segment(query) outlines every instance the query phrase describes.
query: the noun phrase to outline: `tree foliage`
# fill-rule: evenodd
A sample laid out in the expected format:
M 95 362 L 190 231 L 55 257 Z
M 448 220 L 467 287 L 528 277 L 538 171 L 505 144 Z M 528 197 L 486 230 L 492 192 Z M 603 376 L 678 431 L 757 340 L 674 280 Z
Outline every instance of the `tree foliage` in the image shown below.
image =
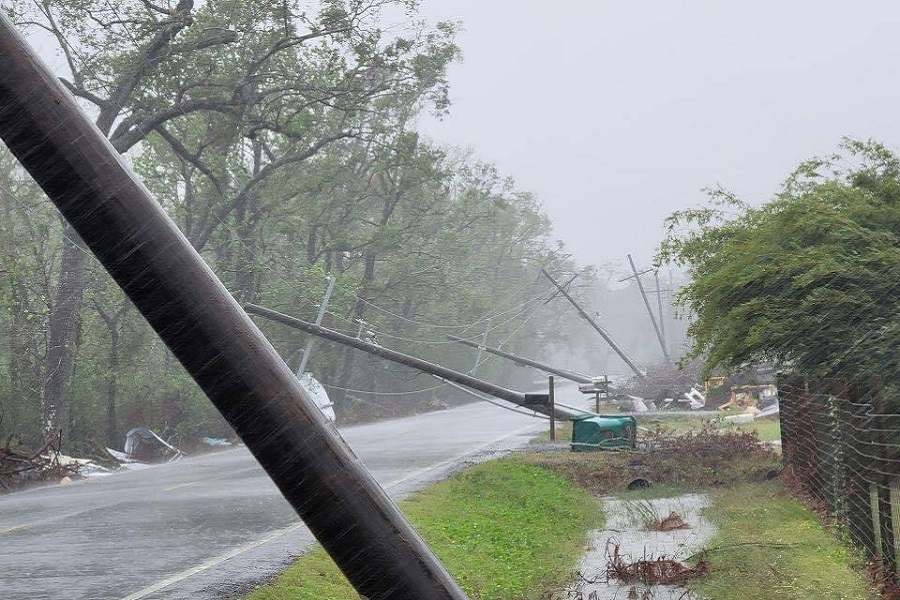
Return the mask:
M 660 249 L 659 260 L 672 260 L 688 268 L 692 281 L 681 291 L 680 301 L 692 314 L 693 355 L 705 357 L 708 369 L 736 369 L 751 363 L 770 361 L 807 375 L 838 378 L 852 383 L 868 383 L 875 379 L 895 381 L 900 367 L 897 350 L 900 341 L 900 158 L 878 143 L 846 140 L 836 155 L 803 163 L 788 179 L 775 199 L 759 207 L 749 207 L 721 190 L 712 191 L 712 201 L 707 208 L 676 213 L 669 220 L 669 234 Z
M 549 286 L 537 277 L 539 266 L 572 270 L 573 265 L 547 237 L 551 226 L 538 201 L 488 163 L 421 138 L 414 125 L 421 112 L 443 113 L 449 106 L 445 69 L 458 55 L 452 23 L 430 27 L 415 18 L 416 3 L 406 0 L 322 0 L 317 3 L 125 0 L 119 3 L 45 0 L 9 3 L 20 25 L 55 40 L 64 66 L 61 76 L 116 148 L 126 154 L 151 191 L 240 301 L 255 301 L 303 318 L 313 319 L 329 276 L 338 281 L 324 325 L 356 335 L 360 328 L 382 344 L 493 378 L 508 379 L 513 370 L 493 358 L 479 365 L 445 339 L 448 332 L 514 347 L 527 339 L 542 339 L 545 345 L 569 343 L 566 319 L 541 301 Z M 36 187 L 6 152 L 0 152 L 0 370 L 0 430 L 33 442 L 49 429 L 64 428 L 68 444 L 87 449 L 95 443 L 120 445 L 123 431 L 144 424 L 180 441 L 228 433 L 227 426 L 112 281 L 87 254 Z M 319 344 L 308 366 L 330 389 L 342 420 L 422 410 L 437 399 L 435 380 L 334 346 Z M 307 339 L 295 331 L 263 325 L 292 368 Z M 400 8 L 410 20 L 386 35 L 380 13 Z

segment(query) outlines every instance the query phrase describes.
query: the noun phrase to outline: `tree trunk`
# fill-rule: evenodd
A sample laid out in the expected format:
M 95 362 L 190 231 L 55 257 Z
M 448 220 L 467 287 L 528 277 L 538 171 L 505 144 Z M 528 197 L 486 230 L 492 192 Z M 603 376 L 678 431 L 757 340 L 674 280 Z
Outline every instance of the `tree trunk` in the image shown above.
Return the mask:
M 66 223 L 58 287 L 48 326 L 48 345 L 45 363 L 44 379 L 41 397 L 42 433 L 46 435 L 56 431 L 63 431 L 63 439 L 67 439 L 71 378 L 73 370 L 78 323 L 87 278 L 86 274 L 87 260 L 84 250 L 77 245 L 77 233 Z
M 107 395 L 106 412 L 106 441 L 108 446 L 114 448 L 120 441 L 120 436 L 118 426 L 116 401 L 117 403 L 117 390 L 119 363 L 119 333 L 116 324 L 109 327 L 110 341 L 110 348 L 108 358 Z

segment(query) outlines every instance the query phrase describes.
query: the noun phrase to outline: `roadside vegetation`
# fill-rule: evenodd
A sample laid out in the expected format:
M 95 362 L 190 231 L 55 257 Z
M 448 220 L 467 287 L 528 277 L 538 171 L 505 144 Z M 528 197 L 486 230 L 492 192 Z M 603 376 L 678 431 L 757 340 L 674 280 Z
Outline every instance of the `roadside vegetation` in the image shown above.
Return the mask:
M 572 582 L 588 531 L 603 528 L 601 497 L 614 495 L 633 502 L 639 527 L 644 528 L 649 514 L 656 520 L 672 517 L 641 509 L 653 498 L 674 497 L 691 491 L 711 494 L 711 507 L 705 511 L 718 530 L 702 556 L 709 571 L 690 586 L 704 600 L 832 600 L 872 600 L 864 564 L 815 514 L 789 495 L 779 480 L 770 480 L 780 467 L 780 455 L 761 444 L 757 432 L 710 428 L 705 421 L 682 419 L 677 432 L 649 435 L 647 448 L 636 452 L 574 453 L 566 451 L 535 451 L 474 466 L 402 502 L 403 510 L 473 600 L 512 600 L 550 598 Z M 303 556 L 274 581 L 250 594 L 247 600 L 346 600 L 357 596 L 325 552 L 319 548 Z M 629 491 L 627 485 L 639 477 L 652 482 L 651 488 Z M 677 558 L 699 560 L 701 556 Z
M 644 431 L 661 429 L 677 433 L 700 430 L 706 428 L 721 432 L 755 432 L 760 441 L 767 442 L 781 441 L 780 423 L 777 416 L 761 418 L 745 424 L 734 424 L 724 420 L 723 415 L 737 414 L 741 411 L 734 410 L 725 412 L 721 415 L 709 416 L 705 415 L 697 416 L 637 416 L 638 424 Z M 557 424 L 557 443 L 567 443 L 571 439 L 572 425 L 571 421 L 563 421 Z M 549 427 L 532 439 L 531 444 L 541 444 L 549 442 Z
M 547 469 L 517 458 L 492 461 L 469 468 L 449 480 L 435 485 L 403 502 L 402 509 L 472 600 L 513 600 L 541 598 L 544 592 L 562 587 L 567 583 L 581 554 L 586 533 L 603 525 L 599 503 L 586 492 L 565 478 Z M 305 555 L 274 581 L 250 594 L 248 600 L 348 600 L 356 597 L 355 592 L 324 551 L 317 549 Z
M 639 426 L 651 429 L 661 428 L 677 432 L 697 431 L 707 427 L 717 431 L 755 432 L 762 442 L 781 441 L 780 423 L 777 416 L 760 418 L 746 424 L 736 424 L 726 421 L 723 417 L 728 415 L 737 414 L 741 411 L 734 410 L 725 412 L 720 415 L 710 416 L 638 417 Z
M 513 348 L 539 336 L 547 345 L 577 337 L 574 320 L 533 300 L 547 288 L 534 279 L 535 264 L 569 272 L 578 268 L 548 236 L 552 225 L 534 196 L 521 189 L 497 167 L 469 153 L 428 141 L 416 130 L 419 114 L 444 114 L 450 107 L 447 69 L 459 59 L 455 22 L 428 23 L 413 0 L 358 1 L 322 0 L 299 5 L 270 0 L 247 3 L 218 0 L 180 3 L 174 13 L 143 0 L 33 3 L 14 0 L 3 7 L 26 35 L 39 37 L 47 53 L 69 58 L 59 73 L 118 151 L 128 156 L 142 180 L 240 303 L 255 302 L 312 321 L 331 276 L 337 281 L 323 325 L 355 335 L 362 319 L 370 336 L 397 349 L 469 370 L 472 361 L 443 339 L 447 332 L 469 337 L 490 329 L 489 341 Z M 5 148 L 0 152 L 0 367 L 0 438 L 16 437 L 24 447 L 37 448 L 59 430 L 67 454 L 93 454 L 98 444 L 119 448 L 128 429 L 146 425 L 185 451 L 203 436 L 230 436 L 232 431 L 102 268 L 74 241 L 77 237 Z M 432 379 L 386 368 L 345 348 L 321 343 L 307 367 L 327 385 L 341 422 L 398 416 L 446 406 L 448 388 L 437 398 Z M 294 369 L 307 339 L 280 326 L 265 326 L 271 341 Z M 502 381 L 516 369 L 489 358 L 479 366 L 482 377 Z
M 757 362 L 789 367 L 794 374 L 815 378 L 837 378 L 849 383 L 869 385 L 877 375 L 885 387 L 895 386 L 900 368 L 900 309 L 895 283 L 900 279 L 900 157 L 877 142 L 846 140 L 836 155 L 808 161 L 798 167 L 772 201 L 755 208 L 723 190 L 714 190 L 709 207 L 676 212 L 669 220 L 669 234 L 663 242 L 657 259 L 662 263 L 674 263 L 687 269 L 691 280 L 678 292 L 678 299 L 693 316 L 689 330 L 693 343 L 689 356 L 704 360 L 706 370 L 735 371 Z
M 732 600 L 738 598 L 752 600 L 870 600 L 874 597 L 863 560 L 833 531 L 824 526 L 819 516 L 790 495 L 779 479 L 771 479 L 780 471 L 780 456 L 760 443 L 757 431 L 739 431 L 734 427 L 711 427 L 708 419 L 679 416 L 673 424 L 667 418 L 657 431 L 668 431 L 662 435 L 650 434 L 645 439 L 649 447 L 639 452 L 614 452 L 582 454 L 563 452 L 529 453 L 523 460 L 552 469 L 596 496 L 614 495 L 628 502 L 637 528 L 654 528 L 647 524 L 673 517 L 655 513 L 649 500 L 697 492 L 710 494 L 711 507 L 704 512 L 718 529 L 706 552 L 690 557 L 675 557 L 692 565 L 702 558 L 709 571 L 689 586 L 703 600 Z M 628 491 L 628 484 L 637 478 L 647 479 L 653 487 Z
M 744 600 L 869 600 L 875 597 L 867 580 L 864 562 L 822 524 L 818 516 L 788 494 L 779 481 L 741 485 L 716 491 L 708 515 L 718 529 L 706 557 L 711 566 L 709 575 L 697 583 L 696 590 L 703 599 L 718 600 L 740 598 Z
M 780 467 L 780 459 L 777 453 L 762 445 L 756 433 L 727 430 L 720 431 L 702 427 L 677 433 L 664 429 L 642 434 L 645 449 L 635 452 L 574 453 L 566 452 L 529 453 L 523 460 L 549 468 L 564 475 L 571 481 L 598 496 L 623 493 L 634 479 L 643 479 L 655 486 L 673 487 L 686 492 L 753 481 L 762 481 L 776 473 Z

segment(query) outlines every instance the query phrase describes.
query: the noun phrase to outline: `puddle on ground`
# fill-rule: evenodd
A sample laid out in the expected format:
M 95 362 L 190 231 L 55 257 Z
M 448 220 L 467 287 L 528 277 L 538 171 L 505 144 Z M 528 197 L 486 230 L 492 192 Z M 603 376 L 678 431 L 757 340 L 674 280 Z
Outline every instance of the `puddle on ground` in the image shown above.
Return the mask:
M 559 597 L 566 600 L 696 600 L 695 596 L 680 586 L 625 584 L 613 580 L 607 581 L 606 570 L 608 562 L 607 552 L 612 553 L 613 545 L 618 544 L 620 555 L 628 562 L 665 556 L 681 561 L 706 547 L 716 528 L 701 513 L 708 505 L 707 495 L 690 494 L 672 498 L 645 500 L 622 499 L 610 497 L 602 499 L 606 518 L 606 529 L 591 532 L 587 551 L 581 562 L 578 580 Z M 668 531 L 646 531 L 644 525 L 648 518 L 663 519 L 673 512 L 679 514 L 690 527 Z

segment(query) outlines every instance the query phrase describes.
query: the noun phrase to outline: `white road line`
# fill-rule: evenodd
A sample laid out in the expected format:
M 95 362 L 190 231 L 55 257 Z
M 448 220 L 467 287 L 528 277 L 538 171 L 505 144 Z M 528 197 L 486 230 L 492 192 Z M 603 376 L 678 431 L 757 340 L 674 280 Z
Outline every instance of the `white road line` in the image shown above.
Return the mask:
M 303 523 L 298 522 L 286 528 L 276 531 L 265 537 L 238 547 L 225 554 L 213 558 L 188 570 L 183 571 L 123 598 L 122 600 L 138 600 L 172 585 L 198 573 L 213 567 L 232 558 L 265 544 L 302 527 Z
M 214 567 L 230 559 L 257 548 L 304 526 L 303 522 L 298 522 L 285 528 L 277 530 L 262 538 L 238 547 L 222 555 L 212 558 L 201 564 L 173 575 L 154 584 L 137 591 L 120 600 L 139 600 L 173 585 L 201 572 Z M 384 489 L 390 489 L 428 473 L 451 465 L 462 460 L 470 455 L 477 454 L 505 440 L 525 433 L 533 429 L 536 425 L 532 424 L 469 450 L 454 457 L 413 472 L 384 485 Z
M 36 526 L 54 522 L 94 511 L 106 509 L 123 503 L 118 502 L 108 503 L 103 505 L 99 505 L 67 513 L 59 514 L 47 518 L 18 525 L 3 529 L 0 529 L 0 535 L 6 534 Z
M 164 492 L 168 492 L 180 489 L 197 485 L 201 483 L 200 481 L 195 481 L 193 482 L 185 483 L 176 485 L 169 487 L 163 489 Z

